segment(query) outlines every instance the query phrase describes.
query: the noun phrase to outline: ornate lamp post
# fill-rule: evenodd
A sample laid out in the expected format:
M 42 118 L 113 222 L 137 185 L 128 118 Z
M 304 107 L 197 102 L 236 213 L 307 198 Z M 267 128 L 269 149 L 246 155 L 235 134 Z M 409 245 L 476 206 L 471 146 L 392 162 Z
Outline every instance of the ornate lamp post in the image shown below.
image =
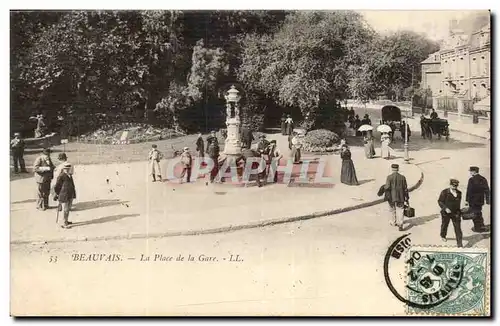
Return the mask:
M 239 102 L 241 99 L 239 92 L 234 85 L 226 92 L 228 93 L 224 97 L 226 101 L 226 113 L 227 137 L 225 142 L 225 146 L 224 153 L 227 155 L 237 156 L 241 155 L 241 147 L 239 127 L 240 127 L 239 106 Z

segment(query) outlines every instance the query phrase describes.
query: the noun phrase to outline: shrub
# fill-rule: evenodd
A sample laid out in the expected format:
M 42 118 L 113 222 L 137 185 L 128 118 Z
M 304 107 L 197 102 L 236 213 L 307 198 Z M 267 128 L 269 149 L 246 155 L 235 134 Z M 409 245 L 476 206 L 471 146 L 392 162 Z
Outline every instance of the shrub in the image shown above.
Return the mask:
M 320 129 L 316 130 L 313 130 L 307 133 L 304 139 L 304 151 L 311 152 L 318 152 L 333 151 L 337 142 L 339 142 L 340 138 L 337 134 L 331 131 L 324 129 Z

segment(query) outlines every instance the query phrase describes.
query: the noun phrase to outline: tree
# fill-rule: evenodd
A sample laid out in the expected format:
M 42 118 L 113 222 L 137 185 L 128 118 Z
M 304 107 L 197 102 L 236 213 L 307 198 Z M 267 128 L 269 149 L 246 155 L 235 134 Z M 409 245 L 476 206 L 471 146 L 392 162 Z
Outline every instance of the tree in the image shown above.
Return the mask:
M 249 90 L 262 93 L 269 97 L 274 99 L 281 105 L 299 107 L 303 115 L 307 113 L 316 116 L 315 112 L 321 107 L 328 107 L 333 110 L 334 103 L 342 100 L 348 96 L 348 67 L 363 61 L 364 44 L 374 36 L 373 31 L 367 27 L 361 15 L 354 12 L 343 11 L 333 12 L 298 12 L 288 15 L 282 27 L 272 36 L 253 35 L 246 37 L 243 43 L 242 63 L 238 72 L 238 77 Z

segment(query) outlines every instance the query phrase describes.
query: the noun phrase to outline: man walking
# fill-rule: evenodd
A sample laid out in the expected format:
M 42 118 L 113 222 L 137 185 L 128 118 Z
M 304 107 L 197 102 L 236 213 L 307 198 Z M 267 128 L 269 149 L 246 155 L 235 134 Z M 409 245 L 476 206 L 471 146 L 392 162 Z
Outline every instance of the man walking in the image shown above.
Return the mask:
M 157 145 L 153 143 L 151 151 L 149 153 L 148 158 L 150 162 L 150 169 L 152 177 L 152 182 L 156 182 L 156 174 L 160 183 L 162 180 L 160 165 L 160 163 L 162 156 L 161 152 L 157 149 Z
M 15 134 L 14 132 L 14 139 L 11 140 L 10 147 L 12 151 L 13 161 L 14 167 L 14 171 L 16 174 L 19 173 L 19 165 L 20 167 L 21 173 L 27 173 L 23 156 L 24 155 L 25 143 L 23 139 L 21 138 L 20 133 L 16 132 Z
M 73 178 L 70 172 L 72 167 L 70 163 L 67 162 L 63 163 L 61 174 L 58 176 L 54 190 L 56 195 L 54 196 L 54 200 L 58 200 L 63 212 L 63 216 L 62 223 L 58 221 L 60 226 L 65 229 L 70 227 L 68 226 L 73 223 L 68 221 L 69 215 L 73 201 L 76 197 L 76 192 L 74 183 Z
M 50 149 L 44 148 L 41 156 L 37 157 L 34 163 L 34 175 L 38 188 L 37 209 L 45 210 L 49 208 L 49 200 L 51 180 L 53 179 L 53 174 L 55 167 L 51 160 L 50 155 Z
M 474 215 L 473 221 L 474 225 L 472 230 L 475 232 L 483 232 L 487 231 L 482 214 L 482 208 L 485 202 L 488 206 L 490 203 L 490 190 L 488 185 L 488 181 L 484 177 L 479 174 L 479 168 L 476 166 L 471 166 L 469 170 L 471 175 L 468 183 L 466 195 L 466 200 L 465 204 L 469 206 L 471 211 Z
M 187 174 L 187 183 L 191 182 L 190 181 L 192 168 L 192 157 L 190 153 L 189 154 L 189 149 L 188 147 L 184 147 L 184 151 L 181 155 L 181 163 L 183 167 L 183 169 L 180 178 L 180 183 L 182 183 L 185 175 Z
M 438 201 L 438 205 L 440 206 L 442 219 L 440 234 L 442 241 L 446 243 L 447 239 L 446 236 L 450 220 L 452 221 L 456 237 L 458 247 L 463 247 L 462 241 L 461 218 L 461 213 L 460 206 L 461 202 L 462 194 L 457 188 L 459 184 L 459 181 L 455 179 L 451 179 L 449 188 L 443 190 L 440 195 Z
M 404 203 L 408 204 L 409 200 L 409 195 L 406 178 L 398 172 L 399 170 L 399 164 L 391 164 L 392 172 L 387 178 L 386 181 L 385 189 L 388 194 L 388 200 L 389 205 L 392 215 L 390 225 L 399 227 L 399 231 L 403 231 L 404 215 Z

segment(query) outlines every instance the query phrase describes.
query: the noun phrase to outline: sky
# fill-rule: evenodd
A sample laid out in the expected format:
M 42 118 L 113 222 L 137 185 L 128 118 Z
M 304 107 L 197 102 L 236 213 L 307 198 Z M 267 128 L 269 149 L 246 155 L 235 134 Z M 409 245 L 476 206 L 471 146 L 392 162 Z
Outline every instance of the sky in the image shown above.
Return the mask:
M 364 15 L 369 24 L 377 31 L 382 33 L 388 31 L 395 31 L 399 29 L 406 29 L 421 33 L 425 33 L 429 38 L 438 41 L 444 39 L 449 33 L 449 22 L 453 19 L 458 19 L 475 12 L 470 10 L 444 11 L 433 10 L 425 11 L 417 11 L 413 10 L 411 11 L 358 11 Z

